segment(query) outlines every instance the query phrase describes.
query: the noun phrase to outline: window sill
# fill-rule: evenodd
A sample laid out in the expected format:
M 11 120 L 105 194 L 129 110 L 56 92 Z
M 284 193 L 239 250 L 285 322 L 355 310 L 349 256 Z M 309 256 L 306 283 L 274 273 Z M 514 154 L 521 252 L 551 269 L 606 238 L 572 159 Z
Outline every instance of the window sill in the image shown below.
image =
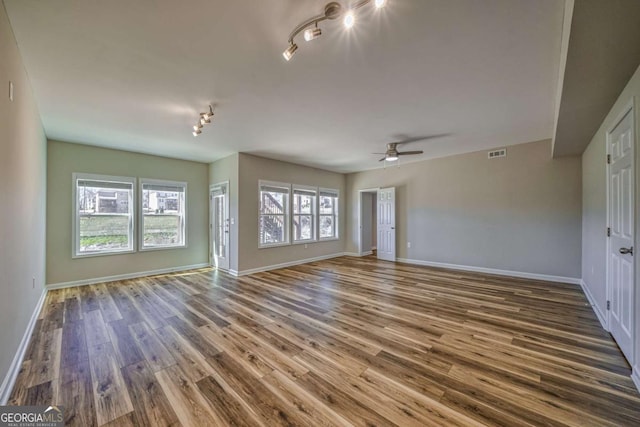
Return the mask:
M 325 242 L 338 241 L 341 239 L 338 237 L 333 237 L 329 238 L 322 238 L 318 241 L 321 242 Z
M 270 248 L 279 247 L 289 246 L 292 244 L 288 242 L 285 243 L 281 243 L 267 244 L 260 245 L 259 244 L 258 249 L 266 249 Z
M 185 249 L 189 247 L 186 245 L 176 245 L 174 246 L 166 246 L 150 247 L 142 248 L 144 247 L 139 248 L 139 252 L 149 252 L 166 250 L 179 249 Z
M 77 254 L 73 254 L 71 259 L 77 259 L 97 257 L 105 256 L 122 255 L 131 254 L 137 252 L 133 249 L 129 250 L 123 251 L 96 252 Z
M 301 240 L 293 242 L 292 245 L 296 245 L 309 244 L 318 243 L 318 240 L 316 239 L 312 240 Z

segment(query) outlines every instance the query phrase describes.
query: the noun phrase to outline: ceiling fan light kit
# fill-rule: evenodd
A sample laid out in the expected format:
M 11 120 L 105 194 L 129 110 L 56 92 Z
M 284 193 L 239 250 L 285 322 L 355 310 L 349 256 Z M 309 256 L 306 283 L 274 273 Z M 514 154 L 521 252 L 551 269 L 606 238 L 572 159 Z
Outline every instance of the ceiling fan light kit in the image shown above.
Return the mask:
M 289 44 L 283 55 L 286 61 L 290 61 L 296 53 L 298 46 L 294 41 L 295 37 L 302 32 L 304 32 L 304 39 L 308 42 L 322 36 L 322 30 L 318 28 L 318 24 L 326 20 L 334 20 L 341 18 L 346 29 L 350 29 L 355 25 L 357 20 L 356 13 L 357 10 L 371 3 L 378 9 L 383 8 L 386 4 L 386 0 L 361 0 L 356 2 L 348 8 L 337 2 L 330 2 L 325 5 L 323 13 L 305 20 L 293 29 L 289 36 L 288 41 Z
M 211 119 L 214 115 L 212 105 L 209 105 L 209 112 L 200 113 L 197 123 L 193 127 L 193 131 L 192 133 L 194 137 L 199 136 L 202 132 L 204 125 L 211 123 Z

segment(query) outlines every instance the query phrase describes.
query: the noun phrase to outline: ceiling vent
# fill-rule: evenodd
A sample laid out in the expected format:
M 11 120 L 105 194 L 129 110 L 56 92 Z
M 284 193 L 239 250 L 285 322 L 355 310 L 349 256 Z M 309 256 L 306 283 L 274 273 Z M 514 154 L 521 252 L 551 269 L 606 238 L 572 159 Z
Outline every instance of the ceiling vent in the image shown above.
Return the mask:
M 506 148 L 504 148 L 502 149 L 490 151 L 488 153 L 488 158 L 491 159 L 503 157 L 506 157 Z

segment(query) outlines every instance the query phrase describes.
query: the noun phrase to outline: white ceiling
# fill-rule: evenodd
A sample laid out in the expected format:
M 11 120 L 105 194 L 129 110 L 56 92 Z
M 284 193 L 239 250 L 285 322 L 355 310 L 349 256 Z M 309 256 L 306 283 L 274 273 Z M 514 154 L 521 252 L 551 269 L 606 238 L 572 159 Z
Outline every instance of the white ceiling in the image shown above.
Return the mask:
M 299 39 L 300 50 L 289 64 L 281 57 L 289 33 L 299 22 L 322 11 L 325 0 L 135 0 L 4 0 L 33 88 L 48 138 L 207 162 L 211 162 L 238 151 L 344 172 L 380 167 L 379 156 L 371 155 L 399 136 L 446 134 L 450 136 L 403 146 L 406 150 L 424 149 L 425 155 L 411 157 L 411 161 L 550 138 L 553 130 L 554 97 L 557 85 L 564 0 L 389 0 L 384 10 L 363 9 L 355 28 L 347 32 L 337 20 L 321 24 L 325 35 L 309 44 Z M 208 103 L 217 104 L 215 120 L 197 139 L 191 135 L 191 126 Z

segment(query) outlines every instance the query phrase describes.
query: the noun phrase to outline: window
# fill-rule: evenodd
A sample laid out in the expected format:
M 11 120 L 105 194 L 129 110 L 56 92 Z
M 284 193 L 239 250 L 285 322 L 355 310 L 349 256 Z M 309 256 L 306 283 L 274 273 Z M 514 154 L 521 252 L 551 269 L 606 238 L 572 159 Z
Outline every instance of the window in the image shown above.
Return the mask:
M 316 240 L 316 203 L 317 191 L 314 189 L 303 187 L 294 186 L 293 191 L 293 238 L 294 242 L 304 242 Z
M 73 174 L 75 193 L 74 202 L 73 257 L 92 256 L 106 254 L 130 252 L 134 252 L 134 198 L 135 178 L 105 176 L 82 174 Z
M 289 243 L 289 200 L 290 188 L 289 184 L 275 183 L 260 181 L 259 188 L 260 205 L 259 206 L 259 247 L 264 247 L 280 245 L 285 245 Z
M 141 250 L 182 247 L 186 247 L 186 197 L 187 183 L 141 179 L 141 208 L 142 215 L 140 245 Z
M 324 189 L 319 189 L 319 236 L 321 240 L 326 239 L 338 239 L 338 201 L 339 195 L 338 190 Z

